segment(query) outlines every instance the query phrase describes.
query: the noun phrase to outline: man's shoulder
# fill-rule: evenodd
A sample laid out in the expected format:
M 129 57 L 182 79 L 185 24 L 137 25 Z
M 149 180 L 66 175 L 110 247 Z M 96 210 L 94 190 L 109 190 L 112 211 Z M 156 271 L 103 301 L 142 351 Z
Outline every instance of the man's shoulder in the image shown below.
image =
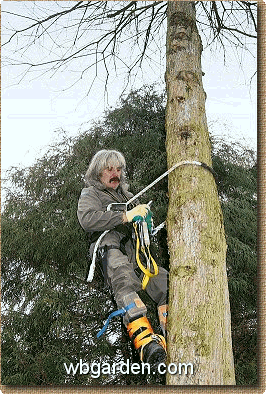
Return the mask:
M 82 189 L 81 194 L 85 194 L 94 189 L 94 187 L 92 186 L 88 186 L 90 187 L 86 187 Z
M 97 194 L 97 188 L 95 186 L 91 185 L 90 186 L 83 188 L 81 192 L 80 196 L 91 196 Z

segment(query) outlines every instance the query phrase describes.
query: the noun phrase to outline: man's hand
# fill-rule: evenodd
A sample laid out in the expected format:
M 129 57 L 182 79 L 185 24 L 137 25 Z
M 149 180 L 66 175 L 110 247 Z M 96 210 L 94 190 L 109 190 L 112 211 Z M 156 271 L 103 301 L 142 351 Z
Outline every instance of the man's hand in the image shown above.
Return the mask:
M 135 217 L 140 216 L 144 218 L 147 214 L 149 210 L 149 206 L 146 204 L 141 204 L 143 205 L 139 205 L 132 209 L 132 210 L 125 212 L 125 217 L 126 215 L 127 222 L 131 222 Z

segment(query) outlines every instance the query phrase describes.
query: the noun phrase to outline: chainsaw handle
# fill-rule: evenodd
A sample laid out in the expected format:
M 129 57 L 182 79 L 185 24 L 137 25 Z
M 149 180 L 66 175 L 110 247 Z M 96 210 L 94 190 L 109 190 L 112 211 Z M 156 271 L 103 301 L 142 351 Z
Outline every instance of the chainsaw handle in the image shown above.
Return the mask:
M 107 211 L 126 211 L 127 209 L 127 203 L 112 203 L 107 206 Z

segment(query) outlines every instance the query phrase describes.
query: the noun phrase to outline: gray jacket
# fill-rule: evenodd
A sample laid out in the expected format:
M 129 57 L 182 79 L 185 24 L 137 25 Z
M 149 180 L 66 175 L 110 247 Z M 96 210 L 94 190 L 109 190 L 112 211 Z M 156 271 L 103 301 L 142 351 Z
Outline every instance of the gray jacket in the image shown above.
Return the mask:
M 103 239 L 100 246 L 107 245 L 114 245 L 119 246 L 121 241 L 128 233 L 128 228 L 126 224 L 123 224 L 123 212 L 106 211 L 108 204 L 116 202 L 126 202 L 134 195 L 129 192 L 125 186 L 120 186 L 115 190 L 108 188 L 99 181 L 92 180 L 87 188 L 83 189 L 79 198 L 77 216 L 82 228 L 92 236 L 92 242 L 94 242 L 99 234 L 106 230 L 111 230 Z

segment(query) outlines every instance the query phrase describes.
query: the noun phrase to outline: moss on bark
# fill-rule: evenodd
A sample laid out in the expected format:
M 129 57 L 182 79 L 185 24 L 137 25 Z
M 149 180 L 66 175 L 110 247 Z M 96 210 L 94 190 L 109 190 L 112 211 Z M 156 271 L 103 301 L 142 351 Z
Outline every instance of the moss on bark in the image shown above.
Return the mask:
M 178 168 L 169 175 L 169 204 L 167 221 L 168 243 L 170 258 L 169 308 L 168 329 L 168 363 L 193 363 L 194 375 L 168 375 L 166 384 L 197 384 L 206 385 L 235 384 L 231 339 L 230 312 L 226 271 L 226 246 L 222 214 L 214 178 L 212 174 L 202 167 L 187 165 Z M 195 11 L 193 2 L 175 2 L 168 2 L 167 66 L 166 73 L 167 92 L 168 96 L 166 114 L 167 139 L 166 144 L 169 167 L 181 160 L 197 160 L 211 166 L 211 151 L 205 111 L 205 94 L 202 83 L 201 57 L 202 45 L 196 27 Z

